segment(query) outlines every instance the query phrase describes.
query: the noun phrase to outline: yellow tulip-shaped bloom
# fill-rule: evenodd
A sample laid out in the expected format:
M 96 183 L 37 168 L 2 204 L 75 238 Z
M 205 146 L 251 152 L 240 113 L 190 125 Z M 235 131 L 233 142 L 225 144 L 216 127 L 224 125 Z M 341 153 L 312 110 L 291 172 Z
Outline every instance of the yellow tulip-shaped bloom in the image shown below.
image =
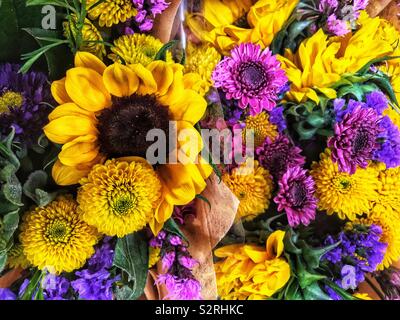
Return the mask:
M 192 14 L 187 17 L 187 22 L 190 29 L 194 35 L 203 41 L 211 43 L 218 50 L 226 56 L 232 48 L 240 43 L 251 42 L 259 45 L 263 48 L 267 47 L 272 41 L 274 37 L 280 30 L 298 3 L 298 0 L 276 0 L 278 1 L 266 0 L 204 0 L 201 12 Z
M 214 266 L 216 271 L 218 291 L 219 295 L 222 299 L 233 300 L 257 300 L 266 299 L 270 297 L 284 286 L 288 281 L 290 277 L 290 267 L 286 259 L 282 257 L 284 248 L 283 239 L 286 232 L 280 231 L 276 231 L 269 236 L 265 248 L 257 245 L 247 244 L 238 244 L 230 245 L 217 249 L 214 253 L 216 257 L 224 259 L 217 262 Z
M 49 115 L 50 122 L 44 129 L 45 134 L 51 141 L 63 145 L 53 168 L 53 178 L 60 185 L 68 185 L 75 184 L 88 175 L 94 165 L 102 163 L 108 158 L 114 158 L 134 156 L 145 158 L 147 149 L 153 143 L 146 141 L 148 131 L 155 128 L 162 129 L 168 140 L 169 121 L 174 121 L 176 126 L 177 146 L 169 155 L 173 154 L 177 159 L 176 163 L 160 164 L 156 170 L 162 185 L 162 199 L 150 225 L 155 234 L 159 231 L 165 221 L 171 216 L 174 205 L 183 205 L 188 203 L 206 187 L 205 179 L 211 174 L 212 169 L 199 155 L 202 148 L 201 138 L 194 126 L 203 116 L 207 104 L 203 97 L 194 91 L 185 87 L 182 65 L 159 61 L 154 61 L 145 66 L 139 64 L 123 65 L 117 62 L 107 67 L 99 58 L 87 52 L 78 52 L 75 58 L 75 67 L 67 71 L 66 77 L 53 83 L 51 89 L 53 96 L 60 105 Z

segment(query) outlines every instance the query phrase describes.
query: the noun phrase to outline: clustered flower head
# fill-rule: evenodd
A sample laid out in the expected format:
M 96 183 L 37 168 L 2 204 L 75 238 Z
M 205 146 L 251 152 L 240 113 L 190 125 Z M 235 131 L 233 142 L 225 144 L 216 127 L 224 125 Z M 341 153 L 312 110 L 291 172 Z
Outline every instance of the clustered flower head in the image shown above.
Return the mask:
M 201 300 L 201 285 L 195 278 L 192 272 L 192 270 L 198 262 L 193 259 L 188 251 L 187 246 L 179 236 L 163 230 L 157 236 L 152 238 L 149 243 L 151 247 L 160 249 L 160 254 L 163 273 L 159 275 L 155 282 L 158 284 L 163 284 L 166 286 L 168 293 L 164 299 L 175 300 Z

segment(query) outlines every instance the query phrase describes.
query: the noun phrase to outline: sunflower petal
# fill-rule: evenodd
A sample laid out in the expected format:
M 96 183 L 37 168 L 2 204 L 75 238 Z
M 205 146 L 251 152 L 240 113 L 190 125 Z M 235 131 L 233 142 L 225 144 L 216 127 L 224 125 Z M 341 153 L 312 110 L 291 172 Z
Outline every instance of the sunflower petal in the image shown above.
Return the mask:
M 106 69 L 106 65 L 96 56 L 88 52 L 80 51 L 76 53 L 74 60 L 75 67 L 83 67 L 88 68 L 94 70 L 100 74 L 101 76 Z
M 133 64 L 128 66 L 136 75 L 139 78 L 140 82 L 138 93 L 144 95 L 149 94 L 153 94 L 158 91 L 157 90 L 157 84 L 150 70 L 147 69 L 147 68 L 140 64 Z
M 203 116 L 207 107 L 207 103 L 205 99 L 199 94 L 192 90 L 186 88 L 180 95 L 180 99 L 174 103 L 169 104 L 169 109 L 172 115 L 172 120 L 182 120 L 187 121 L 193 125 L 197 123 Z
M 81 136 L 68 143 L 64 144 L 61 151 L 58 156 L 60 161 L 65 165 L 70 166 L 75 166 L 81 163 L 89 162 L 96 158 L 99 152 L 99 148 L 97 144 L 97 137 L 93 135 L 89 135 L 85 136 Z
M 77 105 L 76 104 L 71 102 L 72 103 L 68 103 L 62 104 L 57 107 L 52 111 L 48 117 L 50 122 L 51 121 L 66 116 L 83 116 L 90 117 L 94 119 L 94 115 L 93 113 L 81 108 Z
M 52 169 L 52 175 L 55 182 L 59 185 L 64 186 L 71 185 L 79 183 L 80 179 L 84 178 L 90 172 L 90 168 L 80 169 L 76 167 L 68 166 L 64 165 L 59 161 L 61 160 L 57 160 L 54 165 Z
M 157 85 L 157 92 L 160 96 L 165 95 L 168 91 L 173 82 L 174 78 L 174 73 L 172 67 L 167 63 L 163 61 L 158 60 L 150 63 L 147 67 L 147 69 L 151 71 L 155 81 L 156 81 Z
M 52 82 L 51 87 L 51 91 L 52 95 L 56 101 L 60 104 L 63 104 L 68 102 L 72 102 L 72 101 L 67 92 L 65 88 L 65 78 L 66 80 L 65 76 L 64 78 Z
M 139 79 L 134 72 L 130 68 L 119 63 L 116 63 L 106 68 L 104 72 L 103 77 L 104 84 L 108 91 L 113 95 L 119 97 L 128 97 L 135 93 L 139 86 Z
M 189 163 L 192 164 L 196 162 L 199 154 L 203 148 L 203 141 L 201 136 L 199 132 L 189 122 L 183 121 L 177 121 L 177 144 L 178 150 L 177 158 L 179 163 L 185 164 Z

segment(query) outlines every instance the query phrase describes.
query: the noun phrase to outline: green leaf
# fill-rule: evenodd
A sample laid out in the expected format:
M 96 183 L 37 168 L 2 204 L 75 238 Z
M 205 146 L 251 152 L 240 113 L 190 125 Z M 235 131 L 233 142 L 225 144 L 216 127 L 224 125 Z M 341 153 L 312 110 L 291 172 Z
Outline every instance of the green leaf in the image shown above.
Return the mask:
M 284 294 L 285 300 L 303 300 L 303 299 L 299 285 L 297 281 L 292 276 L 291 280 L 287 286 L 284 291 Z
M 6 242 L 9 242 L 13 235 L 16 230 L 17 230 L 19 221 L 19 210 L 14 210 L 16 211 L 10 212 L 4 216 L 3 220 L 3 224 L 0 236 L 1 239 Z
M 309 272 L 305 267 L 300 256 L 296 256 L 297 268 L 296 272 L 298 279 L 299 284 L 302 289 L 304 289 L 309 286 L 318 281 L 326 278 L 326 276 Z
M 325 284 L 335 291 L 338 295 L 340 295 L 343 299 L 348 300 L 357 300 L 359 299 L 355 297 L 340 287 L 335 283 L 327 279 L 324 279 L 323 282 Z
M 54 200 L 57 195 L 57 192 L 49 193 L 43 190 L 46 186 L 48 181 L 48 176 L 46 172 L 41 170 L 38 170 L 31 173 L 26 181 L 23 186 L 23 191 L 25 195 L 34 201 L 38 206 L 42 207 Z
M 2 0 L 0 3 L 0 48 L 3 48 L 0 51 L 0 61 L 14 61 L 19 54 L 18 30 L 18 24 L 16 8 L 15 8 L 13 0 Z
M 128 286 L 129 285 L 123 285 L 125 286 L 115 288 L 114 293 L 117 301 L 118 300 L 132 300 L 131 297 L 135 295 L 134 294 L 133 289 Z
M 157 53 L 154 59 L 155 60 L 159 60 L 166 61 L 166 56 L 168 51 L 179 43 L 178 42 L 177 40 L 173 40 L 163 45 L 159 51 Z
M 0 254 L 0 274 L 3 271 L 6 265 L 7 261 L 7 254 L 8 253 L 4 252 Z
M 186 237 L 180 229 L 178 225 L 173 218 L 169 218 L 165 223 L 163 227 L 164 230 L 170 233 L 174 234 L 178 236 L 186 241 L 188 241 Z
M 309 268 L 314 269 L 318 268 L 320 263 L 321 258 L 328 252 L 335 248 L 336 247 L 340 244 L 340 241 L 326 247 L 320 248 L 313 248 L 309 246 L 306 242 L 302 241 L 300 244 L 303 253 L 303 257 Z
M 197 194 L 195 197 L 207 203 L 209 207 L 210 211 L 211 209 L 211 204 L 209 200 L 204 196 L 200 194 Z
M 391 60 L 395 59 L 400 58 L 399 56 L 386 56 L 382 57 L 373 59 L 370 61 L 360 69 L 357 73 L 362 75 L 368 72 L 372 64 L 379 64 L 385 61 Z
M 147 278 L 149 257 L 148 252 L 148 244 L 144 236 L 141 233 L 137 232 L 118 239 L 115 249 L 115 252 L 113 264 L 118 268 L 124 271 L 128 276 L 128 280 L 132 286 L 132 290 L 131 294 L 127 300 L 134 300 L 141 296 L 143 293 Z
M 2 186 L 1 190 L 4 196 L 8 201 L 17 206 L 23 206 L 23 203 L 21 203 L 22 192 L 22 188 L 20 183 L 18 179 L 14 173 L 13 173 L 8 177 L 7 178 L 6 183 Z
M 23 294 L 20 298 L 20 300 L 31 300 L 35 291 L 37 288 L 43 275 L 43 272 L 40 270 L 36 270 Z
M 332 300 L 320 287 L 317 282 L 314 283 L 304 288 L 303 289 L 303 295 L 305 300 Z
M 68 1 L 56 0 L 26 0 L 26 5 L 27 7 L 32 6 L 39 6 L 50 5 L 57 6 L 70 9 L 70 10 L 74 7 L 69 6 L 67 2 Z

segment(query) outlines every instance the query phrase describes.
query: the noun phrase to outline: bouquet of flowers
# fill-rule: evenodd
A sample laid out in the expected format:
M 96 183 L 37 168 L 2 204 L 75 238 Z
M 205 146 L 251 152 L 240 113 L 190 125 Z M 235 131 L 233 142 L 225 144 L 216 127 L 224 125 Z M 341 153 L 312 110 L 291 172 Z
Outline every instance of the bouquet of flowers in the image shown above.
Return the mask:
M 172 300 L 233 299 L 326 300 L 399 299 L 399 270 L 395 267 L 400 254 L 400 33 L 389 20 L 367 14 L 368 0 L 204 0 L 200 1 L 130 0 L 3 0 L 0 4 L 0 48 L 0 76 L 0 300 L 109 300 L 168 299 Z

